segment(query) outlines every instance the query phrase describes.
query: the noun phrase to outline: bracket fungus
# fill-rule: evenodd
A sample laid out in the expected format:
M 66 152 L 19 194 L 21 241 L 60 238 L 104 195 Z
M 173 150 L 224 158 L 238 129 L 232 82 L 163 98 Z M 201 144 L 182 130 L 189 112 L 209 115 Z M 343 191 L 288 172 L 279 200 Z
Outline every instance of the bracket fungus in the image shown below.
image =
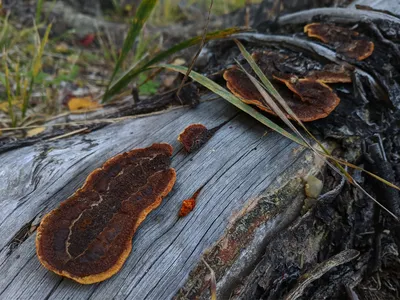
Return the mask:
M 348 83 L 352 82 L 351 72 L 342 65 L 327 64 L 322 70 L 314 70 L 309 72 L 306 76 L 307 79 L 309 79 L 322 82 L 323 83 Z
M 195 151 L 202 147 L 213 135 L 219 127 L 208 130 L 204 125 L 200 124 L 191 124 L 184 129 L 178 136 L 178 141 L 182 144 L 186 151 L 190 153 Z
M 336 51 L 342 53 L 346 56 L 360 61 L 366 59 L 373 53 L 374 49 L 374 42 L 359 38 L 359 33 L 348 28 L 342 27 L 327 23 L 312 23 L 304 26 L 304 31 L 309 37 L 313 37 L 318 39 L 325 43 L 330 45 L 334 47 Z
M 116 156 L 106 161 L 102 167 L 95 170 L 89 175 L 83 186 L 57 208 L 45 215 L 38 229 L 36 240 L 37 255 L 43 266 L 59 275 L 67 277 L 83 284 L 89 284 L 99 282 L 107 279 L 119 271 L 127 258 L 132 248 L 132 239 L 138 227 L 141 223 L 152 210 L 159 206 L 163 198 L 171 191 L 176 179 L 175 169 L 170 168 L 170 158 L 172 154 L 172 147 L 168 144 L 162 143 L 141 149 L 134 149 L 130 151 Z
M 286 75 L 284 78 L 273 76 L 273 78 L 284 83 L 296 96 L 285 98 L 286 102 L 301 121 L 308 122 L 327 117 L 336 107 L 340 101 L 339 97 L 333 92 L 331 88 L 322 82 L 311 79 L 299 79 L 295 76 Z M 262 96 L 257 89 L 244 73 L 236 67 L 224 71 L 224 78 L 227 82 L 227 86 L 230 91 L 241 99 L 244 103 L 254 105 L 260 109 L 269 113 L 275 114 L 271 108 L 266 104 Z
M 275 77 L 274 78 L 282 82 L 301 99 L 300 104 L 294 107 L 297 111 L 297 112 L 293 109 L 300 120 L 307 121 L 313 121 L 313 120 L 327 117 L 336 107 L 340 102 L 340 98 L 333 92 L 331 88 L 322 82 L 309 79 L 300 79 L 295 76 L 292 76 L 287 79 Z

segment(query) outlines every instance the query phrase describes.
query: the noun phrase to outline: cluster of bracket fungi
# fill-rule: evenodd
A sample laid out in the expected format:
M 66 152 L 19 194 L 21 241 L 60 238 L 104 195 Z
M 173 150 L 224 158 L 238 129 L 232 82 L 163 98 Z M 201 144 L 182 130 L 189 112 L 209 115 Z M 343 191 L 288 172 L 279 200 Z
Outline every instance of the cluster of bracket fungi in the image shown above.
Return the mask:
M 339 102 L 344 109 L 328 124 L 323 124 L 323 129 L 331 127 L 337 132 L 346 125 L 345 132 L 361 135 L 369 130 L 385 130 L 393 121 L 390 116 L 378 123 L 371 112 L 386 107 L 400 108 L 400 89 L 399 80 L 392 80 L 400 77 L 399 70 L 400 52 L 395 41 L 400 40 L 400 19 L 374 12 L 361 12 L 336 9 L 319 9 L 298 13 L 280 18 L 278 24 L 281 31 L 273 34 L 243 33 L 233 37 L 258 47 L 252 47 L 252 56 L 267 77 L 275 86 L 290 107 L 302 121 L 312 121 L 324 118 L 338 109 Z M 119 271 L 131 251 L 133 237 L 138 227 L 150 212 L 158 206 L 174 185 L 176 178 L 175 170 L 169 166 L 173 148 L 167 144 L 155 144 L 148 148 L 136 149 L 109 159 L 104 165 L 90 174 L 83 186 L 57 208 L 46 215 L 39 226 L 36 240 L 37 254 L 41 263 L 49 270 L 84 284 L 94 283 L 107 279 Z M 251 104 L 268 113 L 275 114 L 264 102 L 262 96 L 243 72 L 235 66 L 223 72 L 228 88 L 245 102 Z M 192 124 L 180 134 L 179 139 L 188 153 L 194 151 L 211 138 L 216 128 L 209 130 L 200 124 Z M 370 36 L 350 28 L 363 20 L 369 20 L 368 29 L 379 43 L 374 43 Z M 199 189 L 193 196 L 185 201 L 178 215 L 184 216 L 194 208 Z M 293 31 L 301 25 L 307 37 L 293 37 Z M 220 55 L 229 55 L 229 50 Z M 335 23 L 349 23 L 344 26 Z
M 290 57 L 278 51 L 270 51 L 257 51 L 252 53 L 253 59 L 261 69 L 268 79 L 283 83 L 288 89 L 294 93 L 294 97 L 286 97 L 287 104 L 301 121 L 308 122 L 327 117 L 340 103 L 340 99 L 327 84 L 342 83 L 348 83 L 352 82 L 351 73 L 344 65 L 330 64 L 325 65 L 322 70 L 313 70 L 304 75 L 304 77 L 299 77 L 295 74 L 286 72 L 278 67 Z M 365 39 L 356 39 L 359 35 L 359 33 L 346 28 L 330 24 L 316 23 L 305 25 L 304 30 L 310 37 L 317 38 L 323 42 L 332 46 L 338 51 L 350 58 L 361 60 L 368 58 L 373 53 L 374 47 L 374 43 Z M 227 86 L 231 92 L 237 96 L 244 102 L 248 104 L 254 105 L 260 109 L 269 113 L 275 114 L 273 110 L 265 103 L 262 96 L 247 76 L 236 65 L 224 72 L 223 78 L 227 81 Z M 277 89 L 282 91 L 282 87 Z
M 338 53 L 342 53 L 347 57 L 361 61 L 369 57 L 373 53 L 374 49 L 374 44 L 373 42 L 363 38 L 360 39 L 358 38 L 360 34 L 356 31 L 343 27 L 331 24 L 317 23 L 312 23 L 305 26 L 304 30 L 308 35 L 310 37 L 316 38 L 320 40 L 324 43 L 328 44 L 334 47 Z
M 106 161 L 103 166 L 90 173 L 83 186 L 59 206 L 44 217 L 37 231 L 36 244 L 38 258 L 43 266 L 59 275 L 67 277 L 83 284 L 90 284 L 102 281 L 110 277 L 119 271 L 129 255 L 132 247 L 132 239 L 137 229 L 141 223 L 151 211 L 159 206 L 162 200 L 173 188 L 176 178 L 175 170 L 169 166 L 173 150 L 169 144 L 161 143 L 142 149 L 134 149 L 130 151 L 116 156 Z M 213 131 L 200 124 L 191 124 L 179 136 L 178 140 L 182 143 L 187 152 L 192 152 L 200 148 L 212 135 Z M 178 215 L 183 218 L 194 208 L 200 187 L 191 198 L 184 200 Z
M 239 50 L 232 39 L 238 39 L 252 55 L 254 60 L 290 107 L 302 121 L 314 121 L 309 127 L 326 137 L 367 136 L 384 131 L 395 126 L 397 113 L 400 109 L 400 49 L 398 41 L 400 40 L 400 18 L 381 12 L 340 8 L 322 8 L 308 10 L 282 16 L 275 21 L 267 21 L 257 26 L 257 32 L 248 32 L 236 34 L 221 42 L 211 42 L 208 47 L 208 53 L 212 53 L 209 64 L 200 71 L 216 80 L 227 85 L 228 89 L 243 101 L 254 106 L 267 113 L 274 114 L 256 88 L 237 65 L 236 60 L 251 74 L 257 78 L 254 72 L 241 55 Z

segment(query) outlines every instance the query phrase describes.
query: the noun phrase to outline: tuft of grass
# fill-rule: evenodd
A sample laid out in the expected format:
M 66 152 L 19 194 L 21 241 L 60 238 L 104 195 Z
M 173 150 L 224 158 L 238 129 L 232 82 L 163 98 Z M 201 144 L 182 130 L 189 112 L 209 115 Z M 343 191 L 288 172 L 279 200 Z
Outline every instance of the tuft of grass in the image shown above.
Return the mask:
M 146 21 L 147 21 L 157 2 L 157 0 L 143 0 L 140 4 L 133 20 L 127 36 L 122 47 L 121 53 L 118 59 L 111 77 L 109 85 L 107 86 L 103 101 L 104 103 L 108 98 L 108 90 L 116 75 L 120 70 L 128 54 L 131 50 Z
M 37 0 L 36 10 L 35 19 L 36 24 L 39 24 L 41 20 L 42 11 L 43 5 L 44 0 Z
M 98 27 L 97 30 L 96 38 L 101 48 L 103 56 L 106 61 L 109 61 L 115 64 L 118 60 L 117 50 L 116 49 L 115 44 L 112 40 L 110 35 L 107 31 L 104 37 L 103 35 L 102 35 L 100 30 Z
M 184 1 L 180 0 L 162 0 L 156 7 L 153 15 L 150 20 L 151 24 L 161 25 L 165 25 L 167 24 L 183 18 L 189 15 L 189 21 L 192 14 L 192 10 L 198 13 L 205 13 L 207 10 L 207 1 L 189 0 Z M 213 15 L 220 15 L 227 14 L 238 9 L 242 7 L 249 2 L 254 4 L 262 2 L 262 0 L 226 0 L 222 1 L 215 1 L 213 11 Z
M 160 62 L 174 54 L 182 50 L 198 44 L 202 42 L 204 36 L 198 36 L 182 42 L 166 50 L 161 52 L 154 56 L 150 59 L 139 63 L 136 63 L 129 69 L 118 79 L 114 82 L 110 84 L 108 89 L 103 98 L 103 102 L 109 101 L 111 97 L 115 95 L 125 88 L 127 87 L 127 85 L 141 73 L 148 70 L 153 65 Z M 205 42 L 212 40 L 220 39 L 225 38 L 231 35 L 236 33 L 246 31 L 241 28 L 234 27 L 228 29 L 211 32 L 205 35 Z
M 7 55 L 4 51 L 3 54 L 3 60 L 5 71 L 5 84 L 7 97 L 8 103 L 8 111 L 11 121 L 13 127 L 15 127 L 17 122 L 17 120 L 15 114 L 14 115 L 13 100 L 12 93 L 9 80 L 9 70 L 7 62 Z
M 9 36 L 10 26 L 8 21 L 9 17 L 9 15 L 8 13 L 2 22 L 2 28 L 0 34 L 0 49 L 2 49 L 3 50 L 8 49 L 9 40 Z
M 214 2 L 213 0 L 210 0 L 210 7 L 209 5 L 207 20 L 203 30 L 203 34 L 199 49 L 198 50 L 194 56 L 189 66 L 188 70 L 183 79 L 178 89 L 177 94 L 176 94 L 181 102 L 180 97 L 179 95 L 182 88 L 185 83 L 185 82 L 195 63 L 199 55 L 205 44 L 206 35 L 207 33 L 210 20 L 211 12 Z
M 24 118 L 29 104 L 29 100 L 31 96 L 33 88 L 33 85 L 40 72 L 42 68 L 42 60 L 44 49 L 48 41 L 52 25 L 50 24 L 49 24 L 45 32 L 44 36 L 41 41 L 38 33 L 38 37 L 39 41 L 38 44 L 38 48 L 32 63 L 32 69 L 29 75 L 29 87 L 27 91 L 26 88 L 25 84 L 24 86 L 23 95 L 22 118 Z

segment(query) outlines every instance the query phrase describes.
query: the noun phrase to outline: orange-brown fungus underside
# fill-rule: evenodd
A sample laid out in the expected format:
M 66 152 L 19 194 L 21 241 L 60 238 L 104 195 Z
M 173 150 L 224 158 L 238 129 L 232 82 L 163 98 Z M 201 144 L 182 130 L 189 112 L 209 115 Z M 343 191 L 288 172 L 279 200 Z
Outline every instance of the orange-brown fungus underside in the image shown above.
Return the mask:
M 280 77 L 285 76 L 286 72 L 282 71 L 285 69 L 284 65 L 287 60 L 290 59 L 289 56 L 279 52 L 269 51 L 257 51 L 252 53 L 252 57 L 263 72 L 267 77 L 272 79 L 275 76 Z M 307 73 L 309 74 L 305 74 L 305 78 L 316 80 L 325 83 L 347 83 L 352 81 L 351 77 L 351 73 L 342 65 L 331 64 L 327 64 L 320 70 L 314 70 Z
M 204 125 L 200 124 L 192 124 L 187 127 L 180 133 L 178 137 L 178 141 L 182 144 L 186 151 L 190 153 L 195 151 L 202 147 L 212 136 L 214 134 L 214 130 L 208 130 Z
M 336 65 L 328 64 L 321 70 L 310 71 L 306 76 L 307 79 L 319 81 L 325 83 L 348 83 L 352 82 L 351 73 L 342 66 L 340 65 Z
M 340 100 L 336 94 L 326 85 L 322 82 L 310 79 L 300 79 L 288 76 L 288 80 L 274 76 L 274 78 L 282 82 L 293 92 L 297 95 L 297 97 L 285 98 L 287 104 L 301 121 L 307 122 L 327 117 L 335 108 L 339 104 Z M 263 98 L 256 88 L 248 78 L 247 75 L 235 67 L 224 72 L 224 77 L 227 82 L 227 86 L 232 93 L 241 98 L 243 102 L 254 105 L 262 110 L 272 114 L 276 114 L 264 102 Z
M 184 217 L 190 213 L 194 208 L 195 207 L 197 198 L 202 188 L 201 186 L 194 194 L 193 194 L 191 198 L 183 200 L 180 210 L 178 214 L 179 217 Z
M 359 37 L 359 33 L 344 27 L 336 26 L 332 24 L 316 23 L 305 25 L 304 30 L 308 35 L 309 37 L 313 37 L 318 39 L 325 43 L 330 45 L 334 47 L 338 52 L 342 53 L 348 57 L 359 60 L 363 60 L 369 57 L 373 53 L 374 49 L 374 43 L 370 41 L 357 38 Z
M 171 190 L 175 182 L 176 177 L 175 170 L 170 167 L 170 158 L 172 154 L 172 147 L 168 144 L 154 144 L 147 148 L 133 150 L 116 156 L 106 161 L 102 167 L 95 170 L 89 175 L 83 187 L 79 189 L 56 209 L 47 214 L 43 219 L 38 229 L 36 241 L 37 254 L 41 263 L 48 269 L 58 274 L 72 279 L 80 283 L 89 284 L 105 280 L 118 272 L 127 258 L 132 248 L 132 239 L 139 225 L 153 209 L 159 206 L 162 200 Z

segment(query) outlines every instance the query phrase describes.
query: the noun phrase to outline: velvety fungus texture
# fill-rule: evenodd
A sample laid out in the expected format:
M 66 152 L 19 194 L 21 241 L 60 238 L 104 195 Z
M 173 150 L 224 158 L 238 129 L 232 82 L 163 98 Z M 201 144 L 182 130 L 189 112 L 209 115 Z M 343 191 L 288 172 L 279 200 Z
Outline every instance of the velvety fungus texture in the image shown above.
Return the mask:
M 327 23 L 312 23 L 304 26 L 304 31 L 309 37 L 313 37 L 318 39 L 325 43 L 330 45 L 335 48 L 337 52 L 342 53 L 346 56 L 360 61 L 365 59 L 369 57 L 373 53 L 374 49 L 374 43 L 365 39 L 359 37 L 359 33 L 348 28 L 342 27 Z
M 216 131 L 214 129 L 208 130 L 204 125 L 200 124 L 191 124 L 185 128 L 183 132 L 180 133 L 178 137 L 178 141 L 182 144 L 186 151 L 190 153 L 195 151 L 202 147 L 213 135 Z
M 102 167 L 95 170 L 89 175 L 83 186 L 57 208 L 45 215 L 37 231 L 36 244 L 37 254 L 40 261 L 46 268 L 58 274 L 72 279 L 83 284 L 89 284 L 105 280 L 118 272 L 127 258 L 132 248 L 132 239 L 138 227 L 141 223 L 152 210 L 159 206 L 163 198 L 171 191 L 176 179 L 175 169 L 170 168 L 170 158 L 172 154 L 172 147 L 168 144 L 162 143 L 153 145 L 147 148 L 133 150 L 116 156 L 106 161 Z
M 347 70 L 341 65 L 327 64 L 329 65 L 324 66 L 324 68 L 320 70 L 314 70 L 309 72 L 306 77 L 308 79 L 322 82 L 323 83 L 348 83 L 352 82 L 351 71 Z
M 301 80 L 295 76 L 287 75 L 282 75 L 282 77 L 273 76 L 273 78 L 285 84 L 295 95 L 292 97 L 284 98 L 287 104 L 301 121 L 307 122 L 327 117 L 335 108 L 340 102 L 339 97 L 327 85 L 320 81 L 305 78 Z M 227 82 L 227 86 L 230 91 L 241 99 L 245 103 L 257 106 L 258 108 L 271 114 L 275 114 L 273 110 L 268 106 L 260 93 L 247 76 L 247 75 L 236 67 L 234 67 L 224 72 L 224 77 Z

